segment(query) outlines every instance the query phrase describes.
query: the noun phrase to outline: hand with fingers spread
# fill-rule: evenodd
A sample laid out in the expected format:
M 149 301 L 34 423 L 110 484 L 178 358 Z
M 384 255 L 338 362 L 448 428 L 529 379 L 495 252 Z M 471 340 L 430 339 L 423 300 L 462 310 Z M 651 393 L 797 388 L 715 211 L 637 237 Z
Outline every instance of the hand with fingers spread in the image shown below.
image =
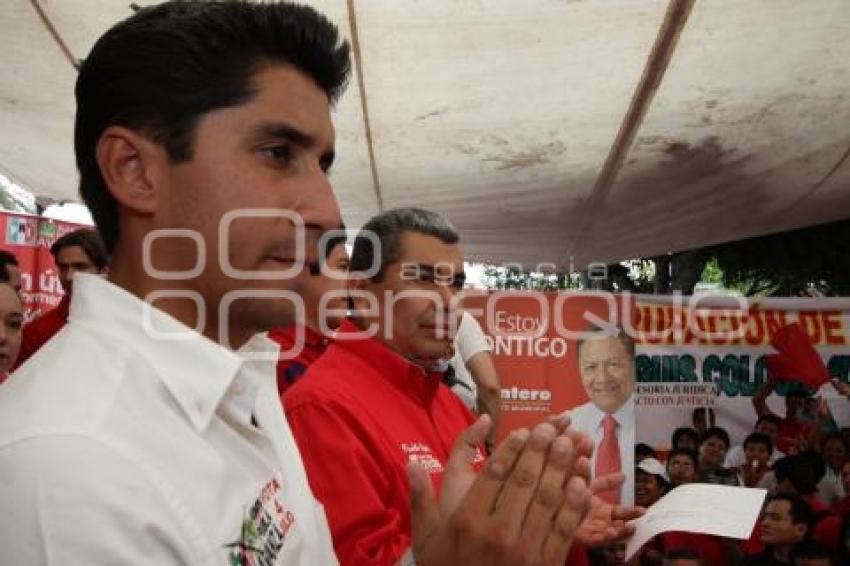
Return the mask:
M 474 477 L 471 467 L 474 450 L 486 436 L 489 422 L 480 418 L 457 442 L 445 470 L 439 504 L 435 498 L 432 486 L 426 473 L 416 465 L 409 466 L 412 501 L 413 553 L 418 566 L 448 566 L 456 564 L 494 564 L 563 565 L 579 524 L 587 512 L 590 495 L 588 484 L 589 466 L 587 459 L 589 451 L 581 435 L 559 434 L 553 424 L 543 423 L 530 430 L 515 431 L 496 448 L 480 475 Z
M 588 514 L 582 522 L 576 534 L 576 539 L 586 546 L 593 547 L 605 546 L 624 541 L 634 533 L 635 527 L 628 522 L 645 514 L 645 509 L 641 507 L 616 505 L 606 502 L 595 494 L 620 487 L 625 480 L 625 476 L 621 473 L 606 475 L 595 479 L 591 482 L 590 489 L 592 493 Z

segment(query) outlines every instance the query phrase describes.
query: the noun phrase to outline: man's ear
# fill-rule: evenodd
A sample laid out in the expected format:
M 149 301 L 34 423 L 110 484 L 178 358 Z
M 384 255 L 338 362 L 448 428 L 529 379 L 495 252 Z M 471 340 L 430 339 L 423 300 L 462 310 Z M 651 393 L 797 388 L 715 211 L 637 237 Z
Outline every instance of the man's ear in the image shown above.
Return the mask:
M 118 203 L 127 208 L 142 214 L 153 214 L 162 200 L 167 181 L 170 161 L 165 148 L 133 130 L 120 126 L 109 126 L 100 136 L 96 149 L 96 158 L 107 188 Z

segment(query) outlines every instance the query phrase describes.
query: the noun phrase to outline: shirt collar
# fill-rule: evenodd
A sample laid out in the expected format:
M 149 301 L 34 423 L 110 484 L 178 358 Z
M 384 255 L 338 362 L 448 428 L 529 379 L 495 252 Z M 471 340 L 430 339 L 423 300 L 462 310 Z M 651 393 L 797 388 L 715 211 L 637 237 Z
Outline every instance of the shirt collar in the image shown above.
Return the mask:
M 440 384 L 442 375 L 438 373 L 427 372 L 420 366 L 402 356 L 377 339 L 365 337 L 361 338 L 355 338 L 350 335 L 363 332 L 351 319 L 346 319 L 339 328 L 335 336 L 334 345 L 345 349 L 362 359 L 367 364 L 388 381 L 408 395 L 412 395 L 419 400 L 428 403 L 432 400 Z
M 296 323 L 286 327 L 274 329 L 268 332 L 268 337 L 274 341 L 287 349 L 291 348 L 295 344 L 298 332 L 303 332 L 304 346 L 314 350 L 323 348 L 330 340 L 330 338 L 302 323 Z
M 70 325 L 85 328 L 109 338 L 104 338 L 134 352 L 150 366 L 181 407 L 197 430 L 205 430 L 218 406 L 243 364 L 260 362 L 246 362 L 242 356 L 212 341 L 178 321 L 158 308 L 154 307 L 114 284 L 98 276 L 80 274 L 75 279 L 70 308 Z M 276 346 L 252 339 L 244 346 L 255 350 Z
M 623 426 L 624 424 L 628 424 L 634 427 L 634 393 L 632 394 L 625 404 L 612 415 L 617 422 L 618 426 Z M 607 413 L 600 410 L 596 405 L 591 402 L 591 408 L 593 416 L 592 422 L 596 422 L 596 427 L 602 427 L 604 418 Z

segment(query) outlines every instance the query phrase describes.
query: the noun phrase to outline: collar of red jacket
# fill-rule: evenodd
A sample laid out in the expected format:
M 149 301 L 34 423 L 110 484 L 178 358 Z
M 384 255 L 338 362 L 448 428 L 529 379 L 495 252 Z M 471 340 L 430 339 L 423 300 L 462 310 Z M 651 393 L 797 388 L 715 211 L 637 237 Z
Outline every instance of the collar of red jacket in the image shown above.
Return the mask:
M 365 331 L 361 330 L 353 320 L 345 319 L 335 335 L 334 344 L 350 352 L 360 358 L 388 380 L 402 390 L 414 395 L 423 401 L 430 402 L 436 393 L 442 378 L 442 374 L 438 372 L 426 372 L 423 367 L 412 362 L 398 353 L 376 338 L 371 338 L 367 336 Z
M 297 323 L 287 327 L 274 329 L 268 332 L 268 337 L 277 343 L 280 344 L 283 350 L 290 348 L 295 344 L 296 336 L 296 330 L 304 332 L 304 343 L 305 347 L 312 350 L 319 349 L 324 349 L 325 345 L 330 341 L 330 338 L 301 323 Z

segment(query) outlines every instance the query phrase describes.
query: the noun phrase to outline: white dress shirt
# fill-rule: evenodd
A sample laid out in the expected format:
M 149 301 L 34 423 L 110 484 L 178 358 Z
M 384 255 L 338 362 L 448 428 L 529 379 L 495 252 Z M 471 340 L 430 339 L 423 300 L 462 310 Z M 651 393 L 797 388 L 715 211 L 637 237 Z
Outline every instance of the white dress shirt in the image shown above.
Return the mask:
M 336 564 L 324 511 L 310 492 L 303 466 L 278 398 L 273 362 L 252 361 L 203 337 L 120 288 L 95 276 L 76 276 L 68 324 L 0 388 L 0 547 L 4 564 L 105 564 L 209 565 L 238 563 L 240 551 L 251 555 L 253 564 L 312 565 Z M 258 335 L 245 346 L 245 351 L 276 351 L 276 344 Z M 181 340 L 168 340 L 146 329 L 182 336 Z
M 622 487 L 621 494 L 621 503 L 625 505 L 633 505 L 634 499 L 635 465 L 634 461 L 635 427 L 634 395 L 632 396 L 621 408 L 612 415 L 618 423 L 617 432 L 617 438 L 620 455 L 621 470 L 625 475 L 625 482 Z M 597 449 L 604 437 L 603 420 L 606 414 L 590 401 L 577 407 L 570 412 L 571 418 L 571 428 L 588 434 L 594 442 L 594 451 L 591 461 L 591 472 L 595 471 Z

